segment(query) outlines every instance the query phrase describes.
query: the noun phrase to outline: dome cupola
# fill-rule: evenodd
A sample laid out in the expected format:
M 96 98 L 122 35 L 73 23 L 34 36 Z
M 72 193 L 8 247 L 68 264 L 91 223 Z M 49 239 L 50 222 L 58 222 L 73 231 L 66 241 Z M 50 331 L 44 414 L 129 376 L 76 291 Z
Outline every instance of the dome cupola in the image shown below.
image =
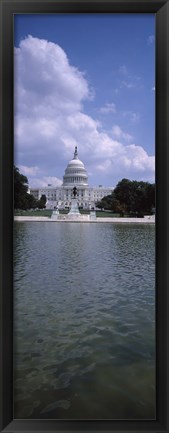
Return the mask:
M 75 148 L 74 154 L 74 158 L 70 161 L 69 162 L 65 171 L 65 173 L 63 177 L 63 186 L 87 186 L 88 184 L 88 179 L 87 172 L 82 161 L 78 159 L 77 145 Z

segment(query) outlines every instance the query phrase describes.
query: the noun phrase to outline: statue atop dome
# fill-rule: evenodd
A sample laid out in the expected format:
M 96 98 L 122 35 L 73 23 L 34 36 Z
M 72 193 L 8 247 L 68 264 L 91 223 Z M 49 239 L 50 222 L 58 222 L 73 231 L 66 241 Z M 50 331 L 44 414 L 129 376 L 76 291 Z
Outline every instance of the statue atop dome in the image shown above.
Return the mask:
M 77 146 L 75 146 L 74 157 L 73 159 L 78 159 L 78 157 Z

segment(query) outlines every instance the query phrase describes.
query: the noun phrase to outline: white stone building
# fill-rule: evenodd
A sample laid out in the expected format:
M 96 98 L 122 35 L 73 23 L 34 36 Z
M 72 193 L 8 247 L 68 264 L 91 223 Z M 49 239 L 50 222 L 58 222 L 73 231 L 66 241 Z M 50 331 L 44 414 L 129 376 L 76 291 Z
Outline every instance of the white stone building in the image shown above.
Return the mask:
M 69 209 L 71 205 L 71 201 L 73 196 L 73 187 L 76 186 L 77 190 L 77 195 L 78 205 L 80 209 L 95 209 L 97 204 L 103 197 L 108 195 L 112 193 L 114 187 L 108 187 L 106 188 L 101 185 L 97 187 L 90 187 L 88 184 L 88 177 L 87 172 L 82 161 L 78 158 L 77 147 L 75 147 L 74 157 L 68 164 L 63 177 L 63 183 L 60 187 L 56 186 L 48 185 L 47 187 L 39 188 L 30 188 L 30 192 L 36 199 L 40 199 L 41 195 L 45 195 L 47 200 L 46 209 L 54 209 L 54 207 L 61 209 Z

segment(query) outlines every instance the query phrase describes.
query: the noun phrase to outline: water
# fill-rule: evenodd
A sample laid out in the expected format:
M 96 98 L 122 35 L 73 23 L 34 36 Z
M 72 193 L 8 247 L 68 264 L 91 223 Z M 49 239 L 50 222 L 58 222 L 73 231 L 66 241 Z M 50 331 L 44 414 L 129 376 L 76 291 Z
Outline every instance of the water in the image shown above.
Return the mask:
M 155 231 L 152 225 L 136 225 L 67 223 L 25 222 L 15 224 L 14 251 L 14 412 L 14 418 L 63 419 L 155 419 Z

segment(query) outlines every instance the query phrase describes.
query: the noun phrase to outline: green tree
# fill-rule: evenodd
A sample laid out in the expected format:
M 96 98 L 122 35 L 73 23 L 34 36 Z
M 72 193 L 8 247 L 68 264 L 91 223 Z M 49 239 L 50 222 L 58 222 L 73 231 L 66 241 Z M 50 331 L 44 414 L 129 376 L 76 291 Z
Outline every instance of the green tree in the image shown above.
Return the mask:
M 31 194 L 27 194 L 27 209 L 34 209 L 38 207 L 38 203 L 34 196 Z
M 132 210 L 135 198 L 134 189 L 132 186 L 132 182 L 129 180 L 124 178 L 119 182 L 113 192 L 114 192 L 114 198 L 125 208 L 127 212 L 130 212 Z
M 25 209 L 26 203 L 27 194 L 28 188 L 28 182 L 27 177 L 21 174 L 20 173 L 18 168 L 14 166 L 14 208 L 17 209 Z
M 114 194 L 112 192 L 112 205 L 111 210 L 116 213 L 117 213 L 121 214 L 119 215 L 123 217 L 126 212 L 126 206 L 123 202 L 122 204 L 118 199 L 117 200 Z
M 38 201 L 37 205 L 39 209 L 44 209 L 46 206 L 46 195 L 45 197 L 44 193 Z
M 146 189 L 145 193 L 144 202 L 145 211 L 147 212 L 152 211 L 153 208 L 155 208 L 155 184 L 146 183 Z
M 105 196 L 100 200 L 102 201 L 97 202 L 97 208 L 102 209 L 108 210 L 112 210 L 112 199 L 113 201 L 112 193 L 111 195 Z
M 145 213 L 151 213 L 153 207 L 155 207 L 155 185 L 147 182 L 139 181 L 131 181 L 127 179 L 122 179 L 117 185 L 113 192 L 115 201 L 117 199 L 117 205 L 122 205 L 125 209 L 127 213 L 132 214 L 137 214 L 138 216 Z
M 28 193 L 28 181 L 27 177 L 20 173 L 18 168 L 14 166 L 14 209 L 19 209 L 26 210 L 28 209 L 37 207 L 37 201 L 34 197 L 34 196 Z

